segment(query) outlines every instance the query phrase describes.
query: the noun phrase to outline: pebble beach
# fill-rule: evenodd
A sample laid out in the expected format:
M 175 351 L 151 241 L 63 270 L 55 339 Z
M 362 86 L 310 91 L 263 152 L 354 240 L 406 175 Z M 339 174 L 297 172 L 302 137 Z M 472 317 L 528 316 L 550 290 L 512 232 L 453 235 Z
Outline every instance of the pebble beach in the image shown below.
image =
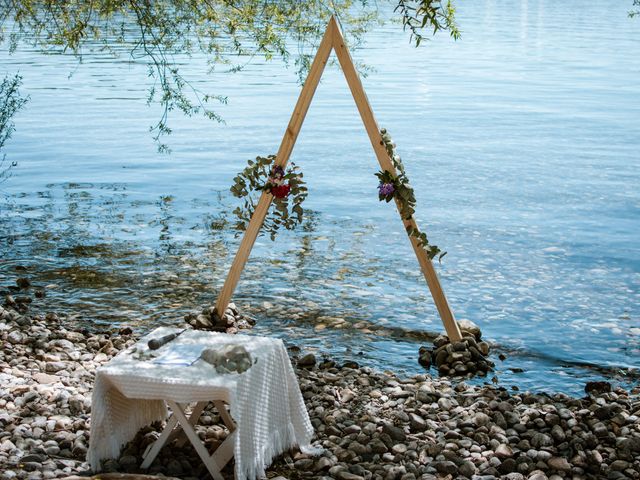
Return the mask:
M 404 378 L 347 362 L 341 365 L 292 349 L 292 359 L 316 435 L 315 444 L 325 450 L 316 458 L 293 450 L 278 457 L 268 470 L 268 476 L 295 479 L 318 478 L 343 480 L 520 479 L 640 479 L 640 390 L 612 389 L 608 383 L 593 386 L 584 397 L 515 392 L 493 385 L 471 386 L 459 380 L 425 374 Z M 71 319 L 51 313 L 30 312 L 25 304 L 10 298 L 0 310 L 0 337 L 3 347 L 0 353 L 0 473 L 2 479 L 44 479 L 91 475 L 85 458 L 89 441 L 92 387 L 95 369 L 135 343 L 140 333 L 129 328 L 88 330 L 75 328 Z M 157 438 L 162 425 L 152 425 L 142 430 L 123 450 L 120 458 L 103 462 L 102 473 L 147 474 L 188 480 L 210 478 L 192 448 L 171 446 L 170 454 L 161 455 L 146 473 L 138 470 L 145 447 Z M 215 411 L 205 411 L 197 430 L 210 448 L 218 444 L 228 435 Z M 230 465 L 225 470 L 227 478 L 234 478 Z M 239 325 L 229 324 L 230 331 L 237 331 Z M 239 328 L 250 328 L 246 321 Z

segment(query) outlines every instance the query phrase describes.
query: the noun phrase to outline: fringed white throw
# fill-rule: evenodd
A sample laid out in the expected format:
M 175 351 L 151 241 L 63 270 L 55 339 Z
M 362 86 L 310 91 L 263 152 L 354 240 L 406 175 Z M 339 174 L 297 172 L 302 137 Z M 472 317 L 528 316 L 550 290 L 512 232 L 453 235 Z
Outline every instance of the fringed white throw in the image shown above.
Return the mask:
M 313 431 L 294 371 L 282 341 L 278 339 L 243 335 L 235 335 L 189 330 L 158 350 L 155 358 L 148 358 L 147 340 L 178 331 L 170 328 L 160 327 L 136 344 L 137 351 L 144 353 L 142 359 L 131 349 L 121 353 L 106 365 L 98 369 L 92 399 L 90 442 L 87 460 L 95 472 L 99 469 L 102 460 L 118 457 L 123 446 L 134 437 L 138 430 L 154 421 L 165 420 L 168 415 L 165 400 L 183 404 L 204 401 L 221 400 L 229 404 L 231 414 L 237 425 L 234 447 L 236 480 L 264 477 L 266 468 L 277 455 L 296 445 L 306 451 L 314 451 L 310 446 Z M 203 349 L 211 347 L 222 347 L 229 344 L 241 345 L 251 354 L 254 364 L 242 374 L 217 374 L 214 366 L 198 358 Z

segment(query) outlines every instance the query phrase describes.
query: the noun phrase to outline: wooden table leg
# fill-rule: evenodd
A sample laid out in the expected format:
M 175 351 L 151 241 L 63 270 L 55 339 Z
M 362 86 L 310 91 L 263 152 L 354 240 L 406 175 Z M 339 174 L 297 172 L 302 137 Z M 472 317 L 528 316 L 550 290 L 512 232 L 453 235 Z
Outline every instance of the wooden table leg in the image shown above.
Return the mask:
M 224 423 L 228 428 L 230 433 L 236 430 L 236 424 L 227 410 L 226 405 L 223 401 L 219 400 L 214 400 L 213 402 L 221 417 Z
M 233 456 L 237 425 L 227 410 L 226 404 L 220 400 L 213 400 L 214 405 L 218 411 L 222 420 L 230 432 L 226 439 L 218 446 L 211 456 L 193 428 L 200 417 L 203 410 L 209 402 L 198 402 L 188 418 L 184 411 L 187 406 L 170 401 L 166 401 L 172 411 L 172 416 L 168 419 L 166 427 L 156 441 L 148 447 L 148 451 L 144 455 L 144 460 L 140 469 L 147 469 L 153 463 L 163 446 L 182 434 L 191 442 L 210 473 L 215 480 L 223 480 L 220 471 L 230 460 Z M 185 440 L 180 438 L 178 445 L 182 446 Z
M 167 402 L 173 411 L 173 415 L 177 418 L 178 423 L 181 425 L 184 432 L 200 457 L 214 480 L 224 480 L 220 472 L 220 468 L 213 455 L 209 455 L 209 453 L 187 418 L 179 405 L 172 401 Z
M 161 449 L 167 441 L 177 423 L 177 419 L 174 414 L 169 419 L 165 428 L 161 434 L 158 438 L 154 443 L 150 445 L 151 449 L 144 453 L 144 460 L 140 468 L 143 469 L 147 469 L 151 464 L 157 456 Z
M 233 456 L 234 452 L 234 448 L 235 438 L 237 434 L 236 430 L 228 435 L 226 439 L 217 447 L 212 456 L 216 463 L 221 469 L 225 467 L 228 462 L 230 461 Z
M 196 424 L 208 402 L 198 402 L 194 407 L 192 412 L 189 417 L 189 422 L 193 427 Z M 171 436 L 168 441 L 169 444 L 174 439 L 178 438 L 176 443 L 177 447 L 182 447 L 186 441 L 186 437 L 181 435 L 184 433 L 182 429 L 176 429 Z M 182 438 L 179 438 L 178 437 L 182 436 Z

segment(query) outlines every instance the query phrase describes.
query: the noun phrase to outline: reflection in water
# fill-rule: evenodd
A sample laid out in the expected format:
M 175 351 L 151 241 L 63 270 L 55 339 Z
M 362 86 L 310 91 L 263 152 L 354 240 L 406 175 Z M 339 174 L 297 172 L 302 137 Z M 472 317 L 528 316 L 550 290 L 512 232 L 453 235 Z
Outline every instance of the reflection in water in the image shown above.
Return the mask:
M 130 201 L 121 185 L 50 185 L 48 191 L 17 199 L 0 221 L 3 234 L 0 253 L 5 260 L 0 264 L 0 274 L 11 283 L 19 276 L 27 274 L 38 287 L 46 287 L 47 297 L 38 301 L 44 309 L 71 314 L 78 321 L 117 324 L 134 324 L 152 328 L 159 324 L 175 325 L 191 310 L 213 303 L 239 242 L 224 212 L 230 211 L 223 194 L 212 195 L 211 203 L 201 200 L 184 203 L 178 198 L 163 195 L 157 202 Z M 419 273 L 407 267 L 391 272 L 388 261 L 371 246 L 380 234 L 376 225 L 338 219 L 328 226 L 319 212 L 312 211 L 300 234 L 274 243 L 261 237 L 243 276 L 235 298 L 247 314 L 258 318 L 257 333 L 276 334 L 305 348 L 315 348 L 338 359 L 352 359 L 381 368 L 391 368 L 409 373 L 420 371 L 414 357 L 419 345 L 430 342 L 441 329 L 438 318 L 425 319 L 424 308 L 431 302 Z M 637 374 L 620 366 L 584 361 L 566 354 L 524 348 L 513 342 L 502 341 L 493 348 L 508 355 L 508 360 L 499 364 L 497 374 L 504 383 L 540 389 L 539 377 L 552 370 L 566 376 L 547 386 L 577 392 L 584 378 L 614 377 L 623 383 L 637 381 Z M 620 359 L 637 355 L 640 343 L 638 334 L 623 343 L 609 339 Z M 176 209 L 201 212 L 187 221 Z M 398 296 L 404 297 L 402 311 L 391 309 Z M 468 281 L 486 281 L 479 276 Z M 491 281 L 501 282 L 499 273 Z M 485 296 L 492 289 L 483 288 Z M 523 302 L 535 300 L 527 296 Z

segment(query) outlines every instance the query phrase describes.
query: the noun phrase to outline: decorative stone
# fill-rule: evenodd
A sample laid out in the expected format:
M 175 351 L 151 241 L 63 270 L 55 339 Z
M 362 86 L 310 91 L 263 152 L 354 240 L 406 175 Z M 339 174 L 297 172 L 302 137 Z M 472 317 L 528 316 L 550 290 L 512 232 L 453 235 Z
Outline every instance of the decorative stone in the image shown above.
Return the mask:
M 486 359 L 481 350 L 485 350 L 488 355 L 488 345 L 485 344 L 486 348 L 481 347 L 482 341 L 479 345 L 470 333 L 465 333 L 462 340 L 454 343 L 449 343 L 447 337 L 441 336 L 437 337 L 434 341 L 436 347 L 431 356 L 431 362 L 435 364 L 441 376 L 449 375 L 456 376 L 462 376 L 479 374 L 484 375 L 493 369 L 493 363 Z M 420 351 L 421 355 L 427 351 L 425 347 L 421 347 Z
M 474 336 L 478 342 L 481 338 L 482 334 L 480 329 L 478 325 L 471 321 L 466 319 L 462 319 L 457 321 L 459 327 L 462 333 L 468 333 Z

